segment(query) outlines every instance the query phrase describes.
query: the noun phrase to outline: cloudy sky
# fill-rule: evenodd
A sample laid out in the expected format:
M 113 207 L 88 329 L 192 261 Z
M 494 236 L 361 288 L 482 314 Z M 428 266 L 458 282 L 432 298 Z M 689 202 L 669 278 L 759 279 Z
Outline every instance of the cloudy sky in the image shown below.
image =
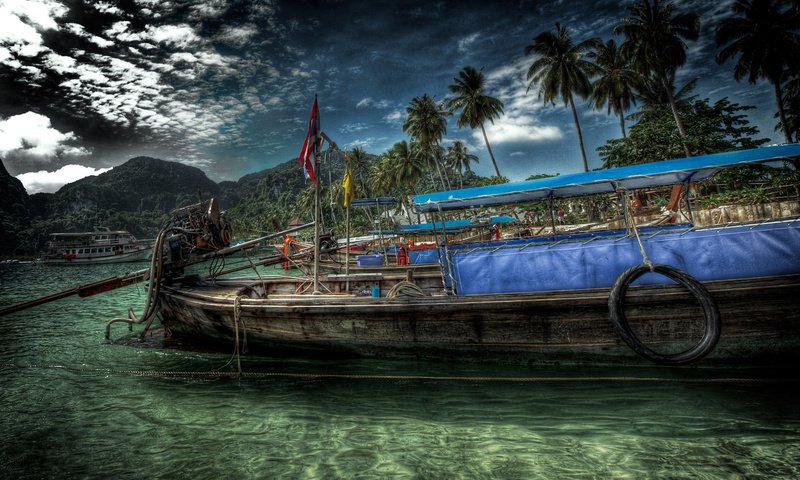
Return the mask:
M 341 146 L 379 154 L 406 137 L 400 128 L 410 99 L 428 93 L 441 101 L 461 68 L 470 65 L 483 70 L 488 80 L 488 93 L 505 103 L 505 114 L 486 129 L 502 173 L 515 181 L 536 173 L 571 173 L 582 168 L 572 116 L 563 105 L 545 106 L 526 88 L 525 71 L 533 59 L 522 54 L 535 35 L 560 22 L 571 30 L 576 42 L 594 36 L 611 39 L 613 26 L 625 15 L 627 0 L 569 1 L 461 1 L 446 2 L 387 0 L 361 1 L 221 1 L 122 0 L 114 1 L 0 0 L 0 156 L 10 173 L 22 180 L 29 192 L 48 191 L 87 175 L 96 174 L 141 154 L 198 166 L 214 181 L 232 180 L 298 156 L 315 93 L 319 96 L 323 131 Z M 749 114 L 764 136 L 776 140 L 772 87 L 733 81 L 730 66 L 714 64 L 713 27 L 729 13 L 731 0 L 678 1 L 679 9 L 692 9 L 702 16 L 702 39 L 689 45 L 689 63 L 680 73 L 678 84 L 699 76 L 698 94 L 713 101 L 723 98 L 758 107 Z M 578 103 L 591 169 L 601 164 L 594 149 L 620 134 L 617 119 Z M 463 139 L 480 159 L 477 173 L 489 176 L 493 171 L 479 132 L 458 128 L 451 118 L 444 144 Z

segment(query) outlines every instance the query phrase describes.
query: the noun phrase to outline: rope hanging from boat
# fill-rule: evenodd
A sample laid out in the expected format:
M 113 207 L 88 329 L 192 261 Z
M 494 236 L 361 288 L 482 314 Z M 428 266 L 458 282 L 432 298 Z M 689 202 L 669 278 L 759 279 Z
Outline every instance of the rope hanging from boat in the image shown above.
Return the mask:
M 236 358 L 237 366 L 236 376 L 242 376 L 241 357 L 241 353 L 247 353 L 247 344 L 246 325 L 241 318 L 241 295 L 237 295 L 234 299 L 234 330 L 235 336 L 234 351 L 228 362 L 217 369 L 213 371 L 222 374 L 227 374 L 231 372 L 223 372 L 220 370 L 232 364 L 234 358 Z M 239 326 L 240 322 L 242 327 L 242 340 L 240 345 L 239 334 Z
M 608 300 L 610 319 L 616 331 L 627 345 L 639 355 L 656 363 L 667 365 L 684 365 L 698 360 L 709 354 L 715 347 L 720 337 L 721 325 L 719 310 L 712 296 L 700 282 L 687 273 L 668 265 L 652 263 L 647 254 L 637 228 L 630 199 L 626 199 L 625 210 L 629 220 L 629 225 L 635 234 L 643 260 L 642 264 L 631 267 L 619 276 L 612 287 Z M 672 354 L 661 354 L 651 349 L 642 342 L 631 327 L 625 314 L 625 296 L 630 285 L 641 276 L 651 272 L 660 274 L 674 281 L 688 290 L 701 305 L 705 321 L 705 330 L 703 336 L 697 344 L 687 350 Z
M 643 260 L 643 264 L 649 267 L 650 271 L 654 271 L 654 266 L 652 262 L 649 258 L 645 249 L 638 230 L 633 209 L 634 205 L 632 199 L 626 195 L 626 205 L 625 212 L 629 219 L 629 224 L 634 233 L 638 243 Z

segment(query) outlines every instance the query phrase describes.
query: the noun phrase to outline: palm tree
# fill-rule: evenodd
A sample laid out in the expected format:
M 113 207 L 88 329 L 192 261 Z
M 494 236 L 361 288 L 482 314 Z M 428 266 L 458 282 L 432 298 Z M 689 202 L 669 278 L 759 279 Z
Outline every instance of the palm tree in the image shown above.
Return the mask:
M 648 76 L 652 73 L 666 94 L 681 137 L 684 141 L 684 149 L 687 156 L 691 156 L 691 152 L 685 142 L 686 132 L 673 97 L 669 81 L 670 75 L 674 75 L 675 71 L 686 62 L 686 40 L 695 40 L 699 37 L 700 22 L 697 13 L 689 12 L 673 15 L 673 4 L 663 3 L 659 0 L 643 0 L 627 8 L 630 15 L 614 28 L 614 34 L 624 34 L 625 39 L 621 47 L 624 55 L 631 59 L 633 67 L 643 75 Z
M 383 155 L 372 167 L 370 177 L 369 176 L 371 189 L 377 196 L 386 195 L 395 187 L 395 178 L 392 171 L 394 163 L 388 155 Z
M 366 182 L 366 178 L 368 174 L 368 159 L 364 150 L 360 147 L 356 147 L 351 150 L 349 158 L 351 169 L 354 176 L 357 196 L 359 192 L 363 195 L 355 197 L 358 198 L 365 198 L 368 191 Z
M 640 76 L 632 68 L 629 60 L 624 56 L 614 40 L 610 39 L 606 43 L 598 42 L 594 45 L 593 51 L 587 55 L 593 60 L 598 77 L 592 84 L 592 101 L 595 109 L 600 110 L 607 103 L 609 115 L 613 111 L 619 118 L 622 137 L 626 138 L 625 121 L 625 112 L 629 110 L 632 104 L 636 104 L 633 90 L 640 80 Z
M 463 141 L 457 140 L 447 149 L 447 158 L 449 165 L 459 173 L 459 188 L 463 188 L 463 170 L 467 170 L 468 174 L 471 170 L 470 163 L 479 161 L 477 156 L 469 153 Z
M 530 81 L 528 91 L 538 83 L 538 97 L 546 103 L 555 104 L 556 98 L 561 98 L 565 104 L 570 106 L 578 135 L 579 144 L 585 172 L 589 170 L 578 117 L 574 102 L 573 93 L 585 99 L 591 94 L 591 88 L 590 77 L 593 71 L 593 65 L 583 57 L 598 40 L 594 39 L 586 40 L 578 44 L 574 44 L 567 29 L 556 22 L 554 32 L 547 31 L 539 34 L 534 38 L 533 43 L 525 48 L 525 55 L 533 53 L 538 57 L 527 70 L 527 77 Z
M 387 155 L 391 160 L 391 165 L 390 169 L 394 179 L 394 185 L 404 187 L 413 188 L 425 172 L 425 165 L 412 149 L 406 141 L 401 141 L 394 144 Z
M 787 143 L 792 143 L 792 138 L 788 128 L 781 85 L 785 69 L 794 72 L 800 64 L 799 54 L 800 50 L 800 13 L 786 0 L 736 0 L 732 7 L 735 16 L 726 19 L 719 24 L 715 33 L 715 43 L 723 48 L 716 54 L 716 62 L 721 64 L 738 55 L 734 68 L 734 78 L 738 81 L 746 75 L 750 83 L 755 84 L 761 77 L 773 84 L 781 127 Z
M 792 138 L 795 143 L 800 141 L 800 77 L 794 77 L 787 81 L 782 88 L 784 93 L 783 98 L 783 106 L 785 113 L 785 123 L 780 122 L 776 125 L 775 130 L 781 130 L 788 134 Z M 778 111 L 774 116 L 780 116 Z
M 480 127 L 497 176 L 501 176 L 485 131 L 484 125 L 486 121 L 493 123 L 494 119 L 500 116 L 503 112 L 503 103 L 497 99 L 484 94 L 484 78 L 483 73 L 468 65 L 459 72 L 459 77 L 454 79 L 454 84 L 449 85 L 449 90 L 457 96 L 446 101 L 446 105 L 451 113 L 462 110 L 457 120 L 457 126 L 461 128 L 468 126 L 473 129 Z
M 406 109 L 407 115 L 402 127 L 404 132 L 409 133 L 419 146 L 419 151 L 425 159 L 436 167 L 443 186 L 446 184 L 436 157 L 436 151 L 442 138 L 446 132 L 446 116 L 450 114 L 444 109 L 443 105 L 426 94 L 421 97 L 415 97 Z
M 692 93 L 699 79 L 697 77 L 687 82 L 677 92 L 674 82 L 674 75 L 670 75 L 668 79 L 669 90 L 664 89 L 660 80 L 653 77 L 640 77 L 640 81 L 636 87 L 636 98 L 641 101 L 643 109 L 647 109 L 668 108 L 670 95 L 678 106 L 692 97 Z
M 406 198 L 424 172 L 424 164 L 419 157 L 414 155 L 406 142 L 402 141 L 397 143 L 379 159 L 377 163 L 373 165 L 370 180 L 372 190 L 378 195 L 398 195 L 402 206 L 402 210 L 406 212 L 409 222 L 413 221 L 411 220 Z

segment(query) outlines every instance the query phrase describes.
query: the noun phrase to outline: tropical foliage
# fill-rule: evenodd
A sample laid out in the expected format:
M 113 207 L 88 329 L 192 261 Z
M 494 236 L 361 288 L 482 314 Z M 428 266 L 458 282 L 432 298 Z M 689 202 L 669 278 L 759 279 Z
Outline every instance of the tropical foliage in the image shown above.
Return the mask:
M 716 59 L 718 63 L 724 63 L 736 57 L 733 73 L 737 82 L 746 76 L 751 85 L 763 78 L 773 85 L 780 122 L 787 144 L 793 141 L 787 120 L 782 83 L 788 71 L 796 75 L 800 64 L 800 13 L 795 3 L 782 0 L 736 0 L 731 7 L 734 15 L 720 23 L 716 28 L 715 37 L 717 45 L 722 47 L 717 54 Z
M 458 172 L 459 182 L 460 188 L 463 188 L 464 171 L 471 174 L 471 163 L 480 161 L 477 156 L 478 155 L 470 154 L 463 141 L 455 141 L 447 150 L 447 157 L 448 166 Z
M 593 107 L 598 110 L 607 105 L 609 114 L 613 111 L 619 118 L 622 137 L 626 137 L 625 120 L 625 113 L 636 103 L 635 98 L 634 88 L 642 83 L 640 76 L 632 67 L 630 59 L 626 57 L 613 38 L 604 43 L 596 42 L 593 46 L 593 50 L 588 53 L 588 58 L 594 62 L 594 72 L 597 77 L 593 82 L 591 97 Z
M 495 118 L 499 117 L 503 112 L 503 103 L 499 100 L 485 94 L 485 83 L 483 73 L 468 65 L 459 73 L 459 77 L 454 79 L 454 83 L 447 88 L 456 95 L 445 103 L 452 114 L 459 109 L 461 112 L 457 120 L 457 126 L 461 128 L 467 126 L 473 129 L 480 127 L 489 154 L 497 176 L 501 175 L 489 143 L 484 124 L 488 121 L 493 123 Z
M 767 142 L 768 139 L 753 140 L 751 136 L 758 135 L 758 130 L 751 126 L 743 113 L 753 108 L 736 104 L 723 99 L 711 104 L 707 99 L 702 100 L 693 97 L 678 102 L 677 107 L 685 122 L 686 137 L 680 137 L 674 127 L 674 118 L 668 106 L 646 108 L 636 115 L 637 123 L 630 128 L 629 134 L 626 138 L 610 140 L 598 149 L 604 168 L 609 168 L 641 163 L 645 163 L 680 157 L 685 146 L 689 146 L 693 151 L 705 154 L 747 148 L 754 148 Z
M 577 133 L 584 170 L 589 171 L 580 124 L 574 102 L 574 94 L 586 99 L 592 93 L 590 78 L 595 68 L 586 55 L 598 40 L 592 39 L 575 44 L 572 40 L 568 29 L 556 22 L 554 31 L 542 32 L 535 37 L 532 44 L 525 48 L 525 55 L 535 54 L 537 57 L 528 69 L 526 78 L 530 81 L 528 91 L 535 86 L 538 88 L 538 98 L 548 104 L 555 104 L 556 99 L 561 99 L 565 106 L 570 105 Z
M 407 115 L 402 127 L 404 132 L 408 133 L 417 144 L 415 151 L 429 165 L 434 167 L 440 179 L 442 188 L 450 188 L 442 171 L 441 158 L 441 148 L 440 143 L 446 132 L 447 122 L 446 118 L 449 114 L 442 104 L 425 93 L 422 97 L 415 97 L 406 109 Z
M 628 8 L 629 15 L 614 29 L 615 33 L 624 35 L 625 39 L 622 45 L 623 55 L 630 59 L 632 65 L 641 75 L 652 78 L 665 92 L 681 138 L 685 140 L 687 133 L 672 92 L 670 80 L 678 68 L 686 62 L 686 40 L 695 40 L 699 37 L 700 23 L 699 16 L 693 12 L 685 12 L 673 14 L 673 5 L 656 0 L 643 0 Z M 683 147 L 686 156 L 691 156 L 691 150 L 685 141 Z

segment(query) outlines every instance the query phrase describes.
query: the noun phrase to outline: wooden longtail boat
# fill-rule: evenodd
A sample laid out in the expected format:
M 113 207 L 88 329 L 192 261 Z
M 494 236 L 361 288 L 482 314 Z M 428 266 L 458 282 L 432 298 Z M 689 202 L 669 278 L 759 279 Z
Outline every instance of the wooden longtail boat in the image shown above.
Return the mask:
M 234 279 L 205 283 L 164 286 L 160 307 L 163 323 L 173 331 L 191 332 L 232 346 L 236 330 L 256 352 L 310 356 L 366 356 L 441 359 L 491 360 L 514 363 L 641 363 L 641 359 L 623 341 L 609 320 L 608 288 L 511 294 L 447 296 L 433 289 L 424 297 L 375 298 L 353 295 L 298 295 L 281 293 L 294 283 L 261 282 L 256 279 Z M 723 332 L 717 346 L 704 361 L 736 364 L 779 361 L 800 357 L 800 275 L 713 282 L 704 284 L 718 304 Z M 662 352 L 691 347 L 702 335 L 697 326 L 698 309 L 687 293 L 678 286 L 637 288 L 627 296 L 628 316 L 637 319 L 635 327 L 650 348 Z M 351 282 L 355 289 L 367 290 L 374 282 L 363 280 Z M 388 277 L 382 283 L 399 281 Z
M 691 225 L 638 228 L 631 214 L 627 230 L 465 246 L 439 244 L 442 268 L 436 275 L 418 274 L 408 281 L 402 275 L 327 276 L 318 280 L 327 290 L 323 294 L 307 295 L 307 279 L 236 278 L 207 281 L 184 277 L 163 282 L 157 306 L 164 324 L 175 332 L 187 332 L 229 343 L 246 335 L 248 346 L 265 348 L 270 354 L 385 356 L 509 361 L 535 364 L 560 362 L 626 364 L 650 360 L 667 365 L 694 362 L 746 364 L 783 362 L 800 356 L 800 221 L 794 219 L 712 228 L 695 228 Z M 414 207 L 421 212 L 441 212 L 451 209 L 503 205 L 517 202 L 544 201 L 596 194 L 620 194 L 638 189 L 706 180 L 726 167 L 800 159 L 800 144 L 771 147 L 695 157 L 543 179 L 415 196 Z

